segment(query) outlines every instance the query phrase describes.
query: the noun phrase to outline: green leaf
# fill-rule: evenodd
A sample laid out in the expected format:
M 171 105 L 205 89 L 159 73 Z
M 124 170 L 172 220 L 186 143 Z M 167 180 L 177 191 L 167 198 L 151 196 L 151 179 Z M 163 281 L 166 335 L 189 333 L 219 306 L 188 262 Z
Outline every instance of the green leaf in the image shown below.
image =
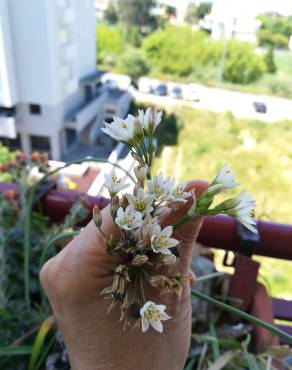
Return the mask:
M 280 337 L 285 339 L 288 343 L 292 343 L 292 336 L 261 320 L 236 308 L 224 303 L 197 291 L 193 290 L 191 294 L 206 301 L 214 306 L 219 308 L 237 315 L 242 318 L 262 327 L 272 333 Z
M 50 329 L 51 329 L 55 322 L 55 320 L 53 316 L 49 316 L 43 323 L 40 328 L 35 340 L 30 358 L 28 370 L 35 370 L 37 361 L 42 352 L 45 339 Z
M 254 356 L 248 352 L 245 352 L 245 355 L 244 355 L 246 359 L 248 364 L 249 370 L 259 370 L 259 368 L 256 361 Z
M 236 356 L 238 352 L 234 350 L 231 350 L 226 352 L 213 363 L 208 369 L 209 370 L 219 370 L 223 368 L 224 368 L 224 366 Z
M 220 352 L 218 340 L 211 342 L 211 346 L 213 355 L 214 362 L 215 361 L 220 357 Z M 209 332 L 212 337 L 216 339 L 217 339 L 217 335 L 215 327 L 213 323 L 214 322 L 210 322 L 209 327 Z
M 32 346 L 0 346 L 0 357 L 7 356 L 28 355 L 31 354 L 32 350 Z
M 188 362 L 187 366 L 183 369 L 185 370 L 192 370 L 196 360 L 196 357 L 192 357 Z

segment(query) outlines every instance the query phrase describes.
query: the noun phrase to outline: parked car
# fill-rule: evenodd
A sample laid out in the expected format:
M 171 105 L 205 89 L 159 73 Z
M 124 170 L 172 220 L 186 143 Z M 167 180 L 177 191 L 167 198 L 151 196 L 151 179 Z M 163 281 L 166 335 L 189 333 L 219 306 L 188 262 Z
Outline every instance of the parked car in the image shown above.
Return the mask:
M 200 101 L 200 86 L 192 83 L 191 83 L 187 85 L 186 85 L 183 92 L 183 96 L 185 100 L 192 101 L 197 102 L 195 101 Z
M 167 94 L 167 86 L 164 84 L 159 84 L 153 88 L 153 94 L 155 95 L 162 96 L 166 96 Z
M 152 88 L 150 79 L 141 77 L 143 78 L 141 78 L 139 79 L 138 84 L 138 90 L 143 93 L 150 93 L 152 92 Z
M 265 103 L 256 101 L 253 104 L 253 106 L 256 112 L 261 113 L 267 113 L 267 107 Z
M 178 99 L 182 99 L 182 89 L 178 86 L 173 86 L 169 91 L 169 96 L 172 98 Z
M 118 88 L 119 87 L 117 81 L 112 79 L 106 79 L 104 83 L 105 86 L 109 89 L 113 90 Z

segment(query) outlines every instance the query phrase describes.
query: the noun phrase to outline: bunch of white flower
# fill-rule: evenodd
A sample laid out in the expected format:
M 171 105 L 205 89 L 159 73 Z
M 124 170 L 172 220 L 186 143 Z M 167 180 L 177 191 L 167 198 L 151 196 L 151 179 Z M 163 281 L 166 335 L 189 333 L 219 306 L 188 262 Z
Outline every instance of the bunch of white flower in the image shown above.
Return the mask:
M 176 272 L 174 276 L 162 276 L 155 273 L 155 268 L 162 265 L 175 267 L 177 262 L 176 249 L 180 241 L 172 237 L 175 229 L 191 218 L 197 215 L 208 215 L 225 214 L 233 217 L 249 229 L 256 232 L 255 223 L 252 217 L 255 203 L 251 196 L 241 193 L 235 198 L 231 198 L 211 208 L 214 201 L 215 196 L 225 190 L 238 186 L 233 172 L 229 172 L 227 164 L 223 165 L 219 172 L 203 195 L 196 200 L 194 193 L 187 191 L 187 183 L 176 184 L 174 178 L 164 177 L 162 173 L 152 178 L 151 169 L 155 151 L 153 143 L 153 135 L 162 118 L 162 112 L 158 112 L 155 108 L 148 108 L 145 112 L 140 109 L 137 117 L 130 115 L 125 119 L 115 118 L 111 124 L 106 123 L 103 131 L 115 139 L 126 144 L 138 163 L 134 170 L 137 180 L 133 192 L 119 196 L 118 193 L 129 186 L 113 172 L 105 176 L 105 186 L 108 190 L 111 198 L 111 216 L 120 233 L 120 239 L 115 243 L 111 236 L 105 235 L 102 230 L 102 220 L 101 213 L 97 207 L 94 208 L 94 221 L 104 237 L 105 246 L 109 253 L 125 256 L 124 263 L 116 268 L 112 285 L 103 291 L 112 301 L 111 307 L 121 301 L 121 316 L 126 326 L 130 321 L 130 317 L 136 319 L 143 332 L 147 331 L 150 325 L 159 332 L 163 331 L 162 321 L 171 319 L 165 312 L 166 307 L 147 300 L 145 296 L 144 287 L 145 282 L 156 288 L 180 295 L 182 288 L 182 277 Z M 165 217 L 176 207 L 186 202 L 193 197 L 193 205 L 177 224 L 161 228 L 160 221 Z

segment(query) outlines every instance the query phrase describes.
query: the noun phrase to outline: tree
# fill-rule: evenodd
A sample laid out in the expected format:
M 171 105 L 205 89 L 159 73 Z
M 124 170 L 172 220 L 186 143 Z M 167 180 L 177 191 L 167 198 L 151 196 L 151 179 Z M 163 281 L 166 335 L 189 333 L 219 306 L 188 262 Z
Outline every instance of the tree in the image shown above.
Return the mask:
M 121 33 L 117 27 L 110 27 L 102 24 L 98 24 L 96 28 L 97 34 L 97 60 L 98 62 L 115 64 L 115 60 L 119 54 L 121 54 L 124 48 L 124 42 L 122 38 Z
M 140 53 L 136 51 L 132 51 L 132 52 L 126 54 L 121 60 L 121 72 L 126 74 L 130 76 L 134 85 L 137 86 L 137 82 L 140 77 L 148 74 L 149 72 L 149 67 Z
M 203 19 L 206 15 L 210 13 L 212 8 L 212 3 L 208 2 L 204 2 L 200 3 L 196 10 L 196 12 L 195 14 L 197 19 Z
M 156 28 L 157 24 L 157 20 L 151 13 L 152 8 L 154 8 L 155 4 L 154 0 L 117 0 L 117 7 L 120 21 L 123 25 L 126 30 L 128 30 L 135 26 L 138 28 L 141 33 L 148 33 L 152 30 Z
M 223 76 L 225 80 L 234 83 L 247 84 L 255 81 L 259 79 L 263 74 L 266 70 L 266 66 L 264 60 L 262 56 L 256 54 L 254 49 L 252 45 L 248 43 L 231 40 L 228 44 L 227 54 L 225 63 Z
M 273 74 L 274 73 L 277 71 L 276 65 L 274 59 L 274 51 L 273 47 L 269 47 L 267 54 L 266 54 L 264 59 L 267 69 L 268 72 Z
M 193 24 L 197 21 L 197 15 L 196 17 L 197 8 L 196 4 L 192 3 L 189 3 L 186 10 L 185 21 L 188 23 L 192 25 Z
M 283 48 L 288 48 L 288 42 L 289 38 L 292 33 L 292 16 L 286 17 L 280 15 L 270 14 L 261 14 L 256 18 L 261 22 L 261 26 L 258 32 L 258 38 L 260 46 L 267 46 Z
M 107 9 L 105 10 L 104 17 L 105 20 L 108 24 L 113 25 L 117 23 L 118 21 L 118 16 L 116 8 L 112 1 L 108 5 Z

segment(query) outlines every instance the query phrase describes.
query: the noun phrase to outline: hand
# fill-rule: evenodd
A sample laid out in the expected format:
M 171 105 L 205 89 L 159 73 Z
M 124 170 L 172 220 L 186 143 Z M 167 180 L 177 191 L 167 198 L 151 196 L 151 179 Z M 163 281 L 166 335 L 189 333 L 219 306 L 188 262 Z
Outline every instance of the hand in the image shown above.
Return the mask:
M 112 285 L 113 271 L 120 261 L 120 257 L 108 255 L 103 246 L 102 237 L 92 221 L 91 221 L 81 233 L 74 239 L 56 256 L 46 262 L 42 269 L 40 277 L 41 282 L 52 307 L 69 354 L 72 370 L 109 370 L 113 369 L 130 370 L 182 370 L 186 360 L 190 344 L 191 326 L 190 280 L 185 278 L 181 300 L 173 295 L 161 295 L 153 288 L 147 292 L 151 294 L 148 299 L 160 304 L 166 304 L 166 311 L 173 319 L 164 322 L 164 332 L 160 334 L 150 328 L 145 334 L 138 329 L 132 330 L 129 326 L 124 332 L 119 321 L 120 312 L 119 307 L 107 314 L 108 303 L 100 293 L 105 287 Z M 193 243 L 196 239 L 202 223 L 201 217 L 189 221 L 175 231 L 174 237 L 181 241 L 179 248 L 179 268 L 184 276 L 190 276 L 190 269 Z M 102 229 L 108 235 L 118 236 L 118 231 L 113 223 L 108 207 L 102 211 L 103 222 Z M 173 224 L 185 214 L 193 202 L 191 198 L 186 204 L 163 220 L 163 226 Z M 195 193 L 197 197 L 205 191 L 208 185 L 201 181 L 193 181 L 188 184 L 188 190 L 195 188 Z

